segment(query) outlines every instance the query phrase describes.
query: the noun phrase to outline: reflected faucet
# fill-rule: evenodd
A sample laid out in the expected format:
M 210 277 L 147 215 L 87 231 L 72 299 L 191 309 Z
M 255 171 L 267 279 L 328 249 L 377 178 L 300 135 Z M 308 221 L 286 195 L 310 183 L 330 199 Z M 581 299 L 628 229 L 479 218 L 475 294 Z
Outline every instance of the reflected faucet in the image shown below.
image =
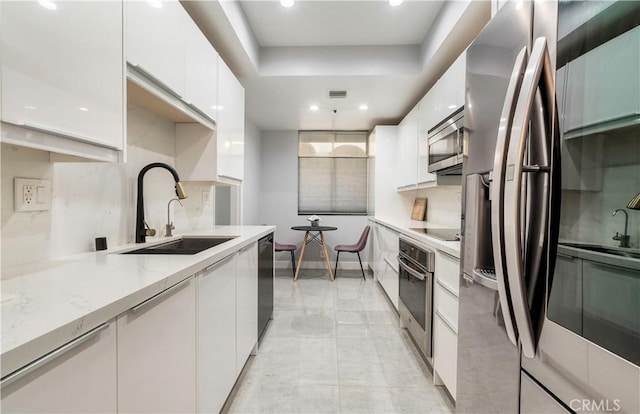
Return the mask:
M 175 228 L 172 221 L 171 222 L 170 213 L 170 206 L 173 201 L 177 201 L 180 205 L 184 207 L 183 205 L 178 198 L 173 198 L 168 202 L 167 209 L 167 222 L 166 226 L 165 237 L 169 237 L 173 236 L 172 234 L 172 230 L 176 229 Z
M 616 234 L 612 239 L 620 242 L 619 247 L 630 247 L 630 237 L 628 234 L 628 213 L 623 209 L 617 209 L 612 212 L 612 217 L 617 215 L 618 212 L 621 212 L 625 214 L 625 218 L 624 235 L 619 235 L 617 231 Z
M 144 176 L 148 170 L 157 167 L 163 168 L 169 171 L 172 175 L 175 181 L 175 188 L 178 199 L 185 199 L 187 196 L 183 188 L 176 170 L 168 164 L 162 163 L 151 163 L 142 168 L 139 173 L 137 181 L 137 196 L 136 219 L 135 242 L 138 243 L 145 243 L 147 235 L 151 236 L 155 235 L 155 230 L 150 228 L 146 223 L 144 219 L 143 181 Z

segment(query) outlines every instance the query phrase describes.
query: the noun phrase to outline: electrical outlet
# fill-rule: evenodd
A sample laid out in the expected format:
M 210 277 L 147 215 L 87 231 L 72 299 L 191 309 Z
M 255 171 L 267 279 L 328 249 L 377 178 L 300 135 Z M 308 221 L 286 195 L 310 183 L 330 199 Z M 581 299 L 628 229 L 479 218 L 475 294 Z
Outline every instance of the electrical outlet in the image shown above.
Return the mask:
M 16 212 L 27 211 L 48 211 L 51 207 L 51 185 L 50 180 L 32 179 L 14 177 L 14 209 Z

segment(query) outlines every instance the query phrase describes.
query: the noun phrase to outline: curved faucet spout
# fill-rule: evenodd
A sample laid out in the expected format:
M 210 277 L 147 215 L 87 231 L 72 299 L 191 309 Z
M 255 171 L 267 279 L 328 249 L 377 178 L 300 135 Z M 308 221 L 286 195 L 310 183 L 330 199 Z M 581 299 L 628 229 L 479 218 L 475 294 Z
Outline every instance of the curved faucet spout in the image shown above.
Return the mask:
M 626 210 L 622 209 L 617 209 L 612 212 L 612 217 L 616 216 L 618 212 L 620 212 L 624 213 L 625 217 L 624 233 L 620 237 L 617 232 L 616 234 L 617 235 L 613 237 L 613 240 L 620 241 L 620 247 L 629 247 L 628 223 L 628 214 Z
M 135 243 L 142 243 L 146 242 L 147 230 L 144 223 L 144 207 L 143 190 L 144 176 L 150 169 L 158 167 L 168 170 L 174 177 L 176 194 L 179 199 L 183 199 L 187 197 L 186 193 L 181 183 L 177 171 L 170 165 L 163 163 L 151 163 L 142 168 L 138 174 L 137 185 L 137 197 Z

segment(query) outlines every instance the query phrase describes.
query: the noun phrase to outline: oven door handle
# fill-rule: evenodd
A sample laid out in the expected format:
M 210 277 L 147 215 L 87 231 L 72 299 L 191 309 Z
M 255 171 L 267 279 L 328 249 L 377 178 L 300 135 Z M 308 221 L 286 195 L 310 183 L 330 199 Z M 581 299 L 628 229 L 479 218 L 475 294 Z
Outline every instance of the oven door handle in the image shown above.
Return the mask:
M 403 269 L 408 272 L 407 273 L 413 277 L 422 281 L 426 280 L 427 276 L 427 274 L 418 272 L 407 265 L 405 263 L 403 258 L 402 257 L 398 257 L 398 261 L 401 268 L 402 269 Z

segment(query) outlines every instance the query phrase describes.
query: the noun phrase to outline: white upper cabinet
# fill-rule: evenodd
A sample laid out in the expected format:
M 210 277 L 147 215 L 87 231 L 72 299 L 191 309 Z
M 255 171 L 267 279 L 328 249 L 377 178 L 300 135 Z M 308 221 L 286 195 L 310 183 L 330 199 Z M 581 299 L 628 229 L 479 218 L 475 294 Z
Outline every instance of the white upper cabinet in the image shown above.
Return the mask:
M 637 27 L 609 41 L 568 63 L 564 109 L 565 113 L 563 127 L 565 139 L 603 131 L 635 122 L 640 114 L 640 61 L 640 27 Z
M 34 1 L 1 2 L 2 54 L 2 121 L 13 125 L 3 128 L 2 141 L 73 155 L 88 155 L 94 159 L 115 160 L 112 155 L 101 155 L 96 147 L 117 152 L 125 147 L 124 108 L 123 2 L 53 2 L 42 3 Z
M 159 0 L 154 2 L 136 1 L 127 2 L 127 60 L 131 66 L 129 70 L 129 78 L 134 82 L 187 116 L 213 130 L 217 106 L 217 64 L 218 54 L 180 3 L 176 0 Z
M 186 26 L 190 22 L 190 18 L 180 3 L 176 0 L 158 0 L 153 2 L 139 1 L 127 1 L 127 61 L 142 70 L 160 84 L 181 97 L 185 95 L 185 48 Z
M 423 98 L 420 102 L 418 108 L 418 166 L 417 177 L 418 183 L 432 182 L 436 180 L 436 174 L 428 172 L 429 155 L 428 136 L 428 130 L 435 125 L 436 119 L 436 113 L 435 109 L 436 103 L 436 94 L 431 92 L 435 90 L 432 88 Z M 438 85 L 436 84 L 434 88 Z
M 217 123 L 218 175 L 222 181 L 237 182 L 243 180 L 244 157 L 244 88 L 224 62 L 219 58 L 218 63 L 218 102 Z
M 464 52 L 448 69 L 427 93 L 416 107 L 418 111 L 417 181 L 420 188 L 442 184 L 452 184 L 452 177 L 443 178 L 428 172 L 429 152 L 428 137 L 429 131 L 459 108 L 465 105 L 466 54 Z
M 217 100 L 217 75 L 218 57 L 217 53 L 207 39 L 196 25 L 193 23 L 186 26 L 186 34 L 185 57 L 186 58 L 185 75 L 185 98 L 187 102 L 192 104 L 210 118 L 216 120 Z
M 398 181 L 397 185 L 398 189 L 411 188 L 417 184 L 418 146 L 418 105 L 403 119 L 399 126 L 399 129 L 397 161 L 398 169 Z

